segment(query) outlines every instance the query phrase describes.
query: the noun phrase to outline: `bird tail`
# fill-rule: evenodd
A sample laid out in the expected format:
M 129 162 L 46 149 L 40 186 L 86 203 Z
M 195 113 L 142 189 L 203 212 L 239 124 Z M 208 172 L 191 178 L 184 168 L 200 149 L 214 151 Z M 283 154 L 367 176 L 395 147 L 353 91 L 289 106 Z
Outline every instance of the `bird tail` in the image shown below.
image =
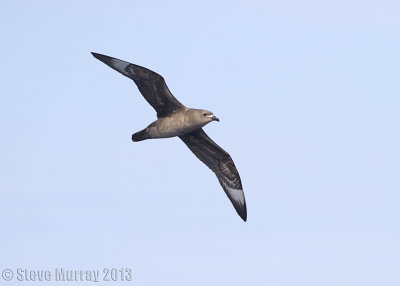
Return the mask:
M 138 132 L 137 132 L 132 135 L 132 141 L 135 142 L 142 141 L 149 138 L 148 135 L 147 128 L 142 130 Z

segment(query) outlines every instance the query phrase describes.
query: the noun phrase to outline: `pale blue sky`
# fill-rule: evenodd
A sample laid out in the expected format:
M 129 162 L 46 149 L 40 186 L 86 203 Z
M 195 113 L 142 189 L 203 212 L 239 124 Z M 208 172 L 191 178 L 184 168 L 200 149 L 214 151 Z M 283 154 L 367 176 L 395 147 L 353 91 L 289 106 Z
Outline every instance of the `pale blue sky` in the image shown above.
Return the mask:
M 282 1 L 104 1 L 2 1 L 0 5 L 1 60 L 0 111 L 1 134 L 0 149 L 0 212 L 2 231 L 0 238 L 0 269 L 21 267 L 31 269 L 93 269 L 129 267 L 134 270 L 133 285 L 363 285 L 400 285 L 400 231 L 399 226 L 400 146 L 400 1 Z M 120 58 L 149 68 L 163 75 L 174 95 L 187 106 L 212 110 L 222 121 L 206 126 L 205 131 L 232 156 L 241 175 L 248 206 L 248 223 L 243 223 L 232 207 L 214 175 L 177 138 L 131 143 L 131 134 L 145 127 L 156 118 L 153 110 L 141 96 L 134 83 L 92 57 L 92 51 Z M 6 285 L 44 285 L 13 280 Z

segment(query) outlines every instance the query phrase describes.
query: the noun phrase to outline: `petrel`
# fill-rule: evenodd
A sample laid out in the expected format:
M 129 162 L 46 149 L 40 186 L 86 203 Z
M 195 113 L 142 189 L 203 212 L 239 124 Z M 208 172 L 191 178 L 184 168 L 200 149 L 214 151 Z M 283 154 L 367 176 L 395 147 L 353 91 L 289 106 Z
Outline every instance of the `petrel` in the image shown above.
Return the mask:
M 142 130 L 132 135 L 132 140 L 135 142 L 142 141 L 147 139 L 166 138 L 178 136 L 196 156 L 199 159 L 215 173 L 221 185 L 240 217 L 246 222 L 247 216 L 246 203 L 241 181 L 239 174 L 230 155 L 213 141 L 204 131 L 202 127 L 211 122 L 220 120 L 211 111 L 200 109 L 189 108 L 185 106 L 176 99 L 169 90 L 163 77 L 160 75 L 144 67 L 114 58 L 96 53 L 92 53 L 93 56 L 125 76 L 133 80 L 146 101 L 156 110 L 158 119 Z

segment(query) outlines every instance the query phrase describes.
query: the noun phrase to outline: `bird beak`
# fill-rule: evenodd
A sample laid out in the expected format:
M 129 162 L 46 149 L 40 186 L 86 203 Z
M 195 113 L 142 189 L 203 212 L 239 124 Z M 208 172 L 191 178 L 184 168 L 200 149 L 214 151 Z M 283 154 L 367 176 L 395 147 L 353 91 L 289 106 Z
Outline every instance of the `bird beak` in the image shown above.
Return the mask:
M 213 120 L 211 121 L 218 121 L 219 122 L 220 121 L 214 114 L 211 119 Z

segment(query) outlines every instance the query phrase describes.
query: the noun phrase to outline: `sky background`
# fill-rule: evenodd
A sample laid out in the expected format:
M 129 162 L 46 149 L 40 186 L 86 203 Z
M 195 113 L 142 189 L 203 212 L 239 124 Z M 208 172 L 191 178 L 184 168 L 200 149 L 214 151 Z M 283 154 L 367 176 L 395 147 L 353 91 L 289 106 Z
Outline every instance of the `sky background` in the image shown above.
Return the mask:
M 1 60 L 0 79 L 0 224 L 0 269 L 52 270 L 57 267 L 73 270 L 101 270 L 105 268 L 133 268 L 133 282 L 108 282 L 107 285 L 362 285 L 400 285 L 400 150 L 400 16 L 400 1 L 294 1 L 0 1 Z M 247 201 L 248 220 L 245 224 L 236 213 L 212 172 L 199 161 L 178 138 L 133 143 L 130 136 L 156 119 L 154 110 L 142 97 L 133 82 L 92 57 L 92 51 L 123 59 L 149 68 L 163 75 L 172 93 L 186 106 L 212 110 L 222 121 L 205 126 L 205 131 L 232 156 L 240 173 Z M 89 285 L 93 283 L 18 282 L 15 278 L 5 285 Z

